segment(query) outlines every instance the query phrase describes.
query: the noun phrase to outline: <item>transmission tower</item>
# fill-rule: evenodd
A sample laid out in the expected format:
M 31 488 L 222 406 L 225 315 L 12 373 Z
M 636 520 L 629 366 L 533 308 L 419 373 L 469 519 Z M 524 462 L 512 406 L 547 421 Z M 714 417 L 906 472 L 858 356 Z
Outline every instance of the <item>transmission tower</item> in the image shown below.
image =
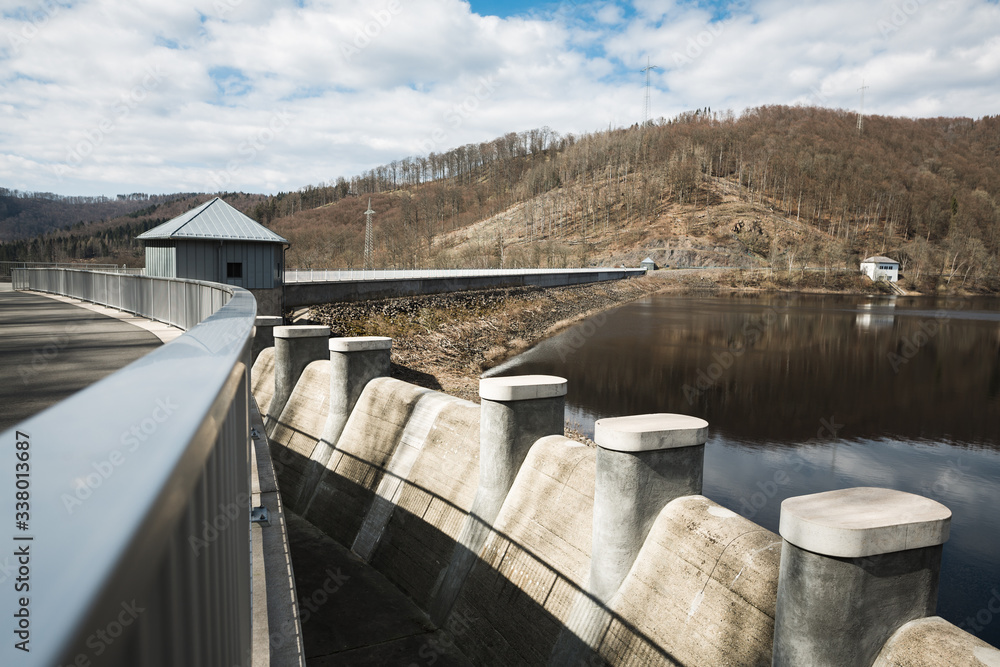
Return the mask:
M 857 123 L 857 129 L 860 136 L 863 133 L 864 119 L 864 91 L 869 87 L 864 84 L 864 78 L 863 80 L 863 85 L 858 89 L 861 94 L 860 110 Z
M 368 270 L 373 268 L 373 237 L 372 216 L 375 212 L 371 209 L 371 201 L 369 197 L 368 209 L 364 213 L 366 217 L 364 256 L 364 269 Z
M 650 71 L 654 69 L 658 69 L 658 66 L 652 65 L 649 64 L 649 58 L 647 55 L 647 66 L 640 71 L 646 75 L 645 88 L 644 120 L 643 125 L 644 126 L 648 125 L 650 121 Z

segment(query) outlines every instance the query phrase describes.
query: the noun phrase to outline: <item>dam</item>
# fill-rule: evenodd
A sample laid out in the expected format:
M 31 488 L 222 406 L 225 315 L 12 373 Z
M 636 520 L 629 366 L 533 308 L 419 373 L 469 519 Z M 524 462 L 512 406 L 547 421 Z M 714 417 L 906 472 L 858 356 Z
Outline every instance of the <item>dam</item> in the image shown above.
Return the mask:
M 280 319 L 256 317 L 253 297 L 244 290 L 207 283 L 36 269 L 24 287 L 98 301 L 186 330 L 177 340 L 17 426 L 18 449 L 39 444 L 39 467 L 32 466 L 33 527 L 40 530 L 31 565 L 34 580 L 48 582 L 32 597 L 32 665 L 83 664 L 102 647 L 101 664 L 407 665 L 528 664 L 996 665 L 997 649 L 936 615 L 940 567 L 953 524 L 950 507 L 921 495 L 865 486 L 784 498 L 777 530 L 769 530 L 705 496 L 704 480 L 717 475 L 718 459 L 706 466 L 704 438 L 713 425 L 682 415 L 645 414 L 598 420 L 592 446 L 562 436 L 568 381 L 555 373 L 484 379 L 478 405 L 390 378 L 390 338 L 331 338 L 327 327 L 283 327 Z M 121 629 L 122 599 L 146 611 L 111 648 L 86 643 L 96 629 Z M 974 617 L 987 627 L 999 612 L 995 594 Z M 136 428 L 146 439 L 135 451 L 117 449 Z M 63 495 L 85 484 L 84 503 L 63 506 Z M 12 619 L 26 603 L 13 599 Z M 155 410 L 169 405 L 171 420 Z
M 251 383 L 269 442 L 278 490 L 290 524 L 326 540 L 342 561 L 375 573 L 422 617 L 423 634 L 368 635 L 369 646 L 335 647 L 310 629 L 313 618 L 364 603 L 342 588 L 302 626 L 308 664 L 363 664 L 362 655 L 392 655 L 391 664 L 706 665 L 1000 665 L 1000 651 L 935 615 L 942 547 L 947 539 L 951 512 L 938 502 L 917 495 L 880 488 L 854 488 L 784 500 L 777 534 L 703 496 L 704 446 L 710 424 L 690 416 L 655 414 L 600 420 L 595 427 L 596 448 L 563 436 L 564 379 L 546 374 L 482 379 L 479 405 L 388 377 L 391 340 L 384 338 L 330 338 L 327 327 L 287 327 L 259 317 Z M 299 582 L 300 603 L 315 596 Z

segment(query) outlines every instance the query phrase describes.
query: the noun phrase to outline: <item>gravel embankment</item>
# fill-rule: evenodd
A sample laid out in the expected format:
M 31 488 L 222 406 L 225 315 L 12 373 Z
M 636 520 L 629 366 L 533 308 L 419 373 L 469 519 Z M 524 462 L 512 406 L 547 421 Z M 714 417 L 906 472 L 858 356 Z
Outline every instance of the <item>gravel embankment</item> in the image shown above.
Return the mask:
M 478 402 L 478 378 L 483 371 L 581 319 L 661 290 L 666 286 L 661 279 L 646 277 L 631 280 L 558 288 L 519 287 L 322 305 L 311 309 L 310 319 L 329 325 L 334 336 L 380 335 L 393 337 L 393 375 L 419 385 L 440 390 Z

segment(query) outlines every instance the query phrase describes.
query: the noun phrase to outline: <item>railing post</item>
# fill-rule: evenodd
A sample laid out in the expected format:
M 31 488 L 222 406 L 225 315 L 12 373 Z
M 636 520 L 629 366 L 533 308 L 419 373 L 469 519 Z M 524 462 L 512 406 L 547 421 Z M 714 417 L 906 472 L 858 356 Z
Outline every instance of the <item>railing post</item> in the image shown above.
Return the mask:
M 595 440 L 597 446 L 591 563 L 589 590 L 604 603 L 615 594 L 631 568 L 656 518 L 666 504 L 677 498 L 701 493 L 704 463 L 704 447 L 708 434 L 708 423 L 703 419 L 677 414 L 649 414 L 645 415 L 600 419 L 595 424 Z
M 773 662 L 774 667 L 800 665 L 850 667 L 870 667 L 884 644 L 897 629 L 909 621 L 933 615 L 936 606 L 942 546 L 948 537 L 951 512 L 938 502 L 912 494 L 883 488 L 852 488 L 791 498 L 782 501 L 779 528 L 783 541 L 776 604 Z
M 329 327 L 321 325 L 306 325 L 302 326 L 276 326 L 273 331 L 275 340 L 274 367 L 275 389 L 264 423 L 266 432 L 271 435 L 292 392 L 302 372 L 309 363 L 327 358 L 328 352 Z

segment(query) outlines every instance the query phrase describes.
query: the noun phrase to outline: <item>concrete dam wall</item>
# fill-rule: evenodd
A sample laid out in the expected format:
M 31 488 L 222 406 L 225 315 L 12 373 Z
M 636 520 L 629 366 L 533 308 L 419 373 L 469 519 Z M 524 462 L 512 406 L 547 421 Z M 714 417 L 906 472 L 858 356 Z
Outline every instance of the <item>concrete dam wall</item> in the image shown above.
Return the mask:
M 378 570 L 443 628 L 459 618 L 465 631 L 453 634 L 456 646 L 473 664 L 626 665 L 1000 665 L 1000 651 L 934 615 L 938 569 L 950 513 L 932 500 L 884 489 L 855 489 L 790 499 L 788 517 L 782 505 L 781 537 L 700 495 L 706 423 L 689 417 L 661 414 L 599 421 L 593 448 L 562 436 L 565 380 L 544 376 L 482 380 L 482 406 L 388 377 L 388 338 L 329 339 L 326 327 L 275 327 L 274 346 L 260 352 L 252 371 L 253 391 L 265 420 L 283 504 Z

